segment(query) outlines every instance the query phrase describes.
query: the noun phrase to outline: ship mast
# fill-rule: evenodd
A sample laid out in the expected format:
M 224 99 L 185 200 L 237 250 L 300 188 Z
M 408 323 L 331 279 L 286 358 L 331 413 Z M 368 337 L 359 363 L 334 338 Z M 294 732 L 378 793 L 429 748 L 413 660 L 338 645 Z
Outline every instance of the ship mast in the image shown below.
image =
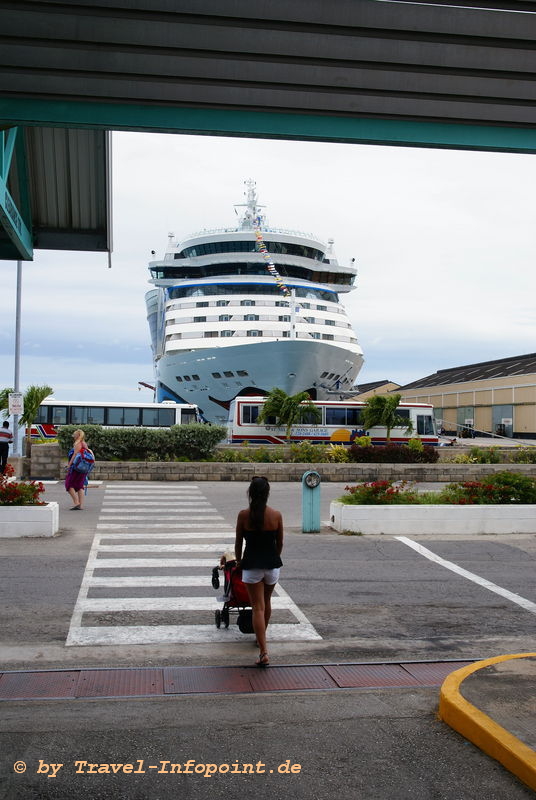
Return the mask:
M 255 226 L 255 222 L 259 219 L 261 227 L 264 227 L 265 221 L 265 215 L 261 213 L 261 209 L 265 207 L 258 204 L 257 197 L 256 183 L 253 179 L 249 179 L 243 182 L 247 188 L 247 192 L 244 192 L 246 199 L 246 203 L 235 204 L 235 209 L 240 208 L 244 208 L 245 210 L 241 219 L 239 227 L 242 230 L 253 230 Z

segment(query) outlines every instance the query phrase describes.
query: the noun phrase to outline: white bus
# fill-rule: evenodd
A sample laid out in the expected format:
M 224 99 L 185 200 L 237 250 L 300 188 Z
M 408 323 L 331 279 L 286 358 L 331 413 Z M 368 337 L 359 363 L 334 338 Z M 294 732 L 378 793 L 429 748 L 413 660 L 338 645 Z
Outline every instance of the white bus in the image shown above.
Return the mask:
M 80 427 L 90 424 L 100 425 L 104 427 L 126 427 L 130 426 L 154 428 L 170 427 L 176 424 L 189 424 L 199 421 L 198 407 L 192 404 L 160 403 L 143 403 L 63 401 L 48 398 L 40 405 L 37 417 L 31 428 L 31 438 L 51 439 L 56 437 L 57 426 L 76 425 Z
M 362 424 L 362 409 L 366 403 L 355 401 L 314 401 L 315 406 L 321 411 L 321 419 L 317 424 L 311 419 L 292 426 L 290 440 L 294 442 L 307 441 L 314 443 L 351 445 L 356 438 L 365 435 L 370 436 L 374 445 L 384 445 L 388 442 L 386 428 L 376 427 L 366 430 Z M 264 397 L 238 397 L 231 403 L 228 427 L 229 443 L 238 443 L 246 441 L 255 444 L 284 444 L 286 440 L 286 426 L 277 425 L 275 419 L 268 419 L 260 425 L 257 420 L 265 401 Z M 390 439 L 391 444 L 407 443 L 410 438 L 420 438 L 424 445 L 438 446 L 438 439 L 432 405 L 401 402 L 397 409 L 397 415 L 411 422 L 412 432 L 405 428 L 399 427 L 392 429 Z

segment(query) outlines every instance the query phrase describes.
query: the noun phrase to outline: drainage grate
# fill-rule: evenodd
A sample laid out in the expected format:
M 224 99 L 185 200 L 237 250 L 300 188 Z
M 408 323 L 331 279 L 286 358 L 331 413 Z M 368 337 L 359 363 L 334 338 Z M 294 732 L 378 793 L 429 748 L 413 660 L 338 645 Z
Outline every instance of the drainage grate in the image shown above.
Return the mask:
M 326 670 L 334 679 L 340 688 L 393 687 L 420 686 L 420 682 L 399 665 L 393 664 L 382 664 L 378 665 L 370 664 L 358 664 L 354 665 L 347 665 L 325 666 Z
M 448 675 L 452 672 L 473 663 L 472 661 L 460 661 L 458 662 L 412 663 L 404 664 L 403 668 L 417 679 L 421 685 L 425 685 L 432 686 L 441 685 Z
M 120 669 L 104 670 L 82 670 L 79 675 L 75 694 L 79 697 L 127 697 L 157 695 L 164 695 L 162 669 Z
M 78 671 L 44 671 L 40 672 L 22 672 L 4 673 L 0 681 L 0 699 L 53 699 L 74 697 L 76 684 L 79 675 Z
M 282 691 L 312 689 L 334 689 L 338 688 L 336 683 L 322 666 L 292 666 L 290 667 L 280 667 L 264 669 L 252 668 L 249 677 L 254 692 L 271 691 Z
M 164 694 L 201 693 L 231 693 L 252 692 L 251 686 L 247 676 L 247 670 L 243 668 L 231 667 L 203 667 L 199 668 L 193 667 L 183 668 L 178 667 L 174 668 L 164 668 Z

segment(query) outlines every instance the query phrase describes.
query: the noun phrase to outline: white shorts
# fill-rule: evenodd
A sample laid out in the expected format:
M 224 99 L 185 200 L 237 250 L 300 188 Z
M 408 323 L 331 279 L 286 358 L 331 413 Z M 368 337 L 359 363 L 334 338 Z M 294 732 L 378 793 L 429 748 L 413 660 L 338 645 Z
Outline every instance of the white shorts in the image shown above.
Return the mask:
M 265 584 L 270 585 L 276 584 L 279 580 L 280 568 L 268 569 L 257 568 L 255 569 L 244 569 L 242 572 L 242 581 L 247 584 L 255 584 L 264 581 Z

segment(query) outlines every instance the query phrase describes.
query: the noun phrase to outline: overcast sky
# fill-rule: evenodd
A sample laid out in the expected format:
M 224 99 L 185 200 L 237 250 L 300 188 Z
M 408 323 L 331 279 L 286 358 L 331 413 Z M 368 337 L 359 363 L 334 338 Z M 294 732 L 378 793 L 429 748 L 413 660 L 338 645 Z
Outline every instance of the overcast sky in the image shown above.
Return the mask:
M 234 203 L 243 202 L 244 180 L 254 178 L 270 225 L 315 233 L 323 242 L 332 237 L 341 264 L 355 257 L 358 271 L 355 291 L 342 296 L 366 358 L 357 383 L 388 379 L 403 384 L 448 367 L 536 351 L 536 226 L 536 156 L 216 137 L 119 133 L 113 136 L 114 250 L 110 271 L 105 254 L 36 251 L 34 262 L 23 263 L 21 386 L 49 383 L 59 399 L 135 401 L 152 399 L 149 390 L 138 391 L 138 381 L 152 382 L 153 372 L 144 300 L 152 249 L 162 258 L 170 231 L 179 239 L 203 228 L 223 227 L 235 223 Z M 13 386 L 15 321 L 16 263 L 0 261 L 0 370 L 2 386 Z

